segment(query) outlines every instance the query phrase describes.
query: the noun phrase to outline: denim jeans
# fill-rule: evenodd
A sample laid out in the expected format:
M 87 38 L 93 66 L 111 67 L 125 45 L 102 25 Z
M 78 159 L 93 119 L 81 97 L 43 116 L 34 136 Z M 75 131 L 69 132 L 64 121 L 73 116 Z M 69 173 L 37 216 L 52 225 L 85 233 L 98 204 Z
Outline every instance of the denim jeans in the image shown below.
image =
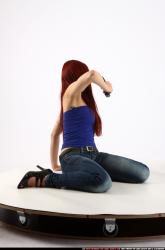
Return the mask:
M 142 183 L 147 180 L 150 174 L 149 168 L 144 164 L 140 162 L 124 157 L 103 152 L 95 151 L 90 152 L 88 151 L 84 152 L 80 152 L 70 151 L 59 157 L 61 165 L 62 174 L 54 173 L 47 176 L 45 180 L 45 187 L 59 188 L 70 189 L 82 191 L 99 193 L 101 192 L 105 192 L 112 187 L 112 181 L 118 182 L 135 183 Z

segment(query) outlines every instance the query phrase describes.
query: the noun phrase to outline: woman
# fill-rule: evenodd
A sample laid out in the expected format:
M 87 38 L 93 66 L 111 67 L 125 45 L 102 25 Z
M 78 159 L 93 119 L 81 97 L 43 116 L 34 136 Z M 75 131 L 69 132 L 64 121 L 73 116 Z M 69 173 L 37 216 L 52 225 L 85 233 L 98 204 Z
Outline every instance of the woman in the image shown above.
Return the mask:
M 53 170 L 62 170 L 62 174 L 55 173 L 49 169 L 42 169 L 42 171 L 31 171 L 26 174 L 18 185 L 18 188 L 33 187 L 41 187 L 62 188 L 71 189 L 89 192 L 106 192 L 112 185 L 112 181 L 135 183 L 143 183 L 149 176 L 150 172 L 148 167 L 142 163 L 120 156 L 114 155 L 104 152 L 99 152 L 94 141 L 94 133 L 99 137 L 102 133 L 102 124 L 92 92 L 91 83 L 97 84 L 103 91 L 106 95 L 113 91 L 111 83 L 107 81 L 95 70 L 91 70 L 82 62 L 75 60 L 71 60 L 64 63 L 62 70 L 61 110 L 54 128 L 51 135 L 51 162 Z M 61 168 L 57 163 L 57 158 L 59 143 L 59 136 L 63 131 L 63 143 L 59 157 Z

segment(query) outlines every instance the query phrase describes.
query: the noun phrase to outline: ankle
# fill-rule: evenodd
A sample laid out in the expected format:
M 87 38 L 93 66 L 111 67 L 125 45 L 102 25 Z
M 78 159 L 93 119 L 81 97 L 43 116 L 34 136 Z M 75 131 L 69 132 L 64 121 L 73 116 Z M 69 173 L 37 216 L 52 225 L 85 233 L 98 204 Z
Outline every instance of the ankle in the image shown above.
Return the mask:
M 45 187 L 45 180 L 47 176 L 45 176 L 42 181 L 42 182 L 41 186 L 44 187 Z

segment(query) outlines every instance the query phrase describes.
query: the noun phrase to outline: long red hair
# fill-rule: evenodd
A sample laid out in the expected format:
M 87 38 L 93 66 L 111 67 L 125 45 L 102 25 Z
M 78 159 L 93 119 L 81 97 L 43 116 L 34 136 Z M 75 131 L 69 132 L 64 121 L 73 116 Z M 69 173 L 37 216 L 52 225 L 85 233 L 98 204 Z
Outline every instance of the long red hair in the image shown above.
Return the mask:
M 89 69 L 86 64 L 83 63 L 77 60 L 70 60 L 66 62 L 65 62 L 62 68 L 61 77 L 62 84 L 61 91 L 61 102 L 60 121 L 60 132 L 64 131 L 63 130 L 63 109 L 62 102 L 63 96 L 65 91 L 69 85 L 77 80 L 80 76 L 88 71 L 89 71 Z M 81 93 L 81 96 L 84 101 L 93 111 L 95 115 L 94 131 L 94 135 L 95 134 L 98 136 L 102 135 L 102 122 L 100 117 L 98 113 L 98 110 L 97 105 L 94 99 L 92 91 L 91 84 Z

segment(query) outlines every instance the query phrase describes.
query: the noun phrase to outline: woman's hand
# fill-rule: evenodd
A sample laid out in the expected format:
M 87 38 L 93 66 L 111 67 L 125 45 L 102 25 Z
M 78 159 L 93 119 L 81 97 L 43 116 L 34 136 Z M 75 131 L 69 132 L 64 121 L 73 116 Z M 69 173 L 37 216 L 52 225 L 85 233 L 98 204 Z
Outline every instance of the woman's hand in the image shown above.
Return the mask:
M 61 166 L 57 164 L 54 166 L 53 165 L 53 170 L 56 171 L 61 171 Z
M 105 81 L 106 85 L 106 90 L 104 91 L 109 92 L 111 93 L 113 90 L 112 85 L 109 81 Z
M 104 93 L 107 93 L 105 92 L 110 93 L 113 91 L 112 85 L 108 80 L 107 82 L 103 76 L 102 77 L 103 79 L 105 84 L 107 85 L 104 85 L 100 88 L 102 88 Z M 105 88 L 105 89 L 104 90 L 104 88 Z

